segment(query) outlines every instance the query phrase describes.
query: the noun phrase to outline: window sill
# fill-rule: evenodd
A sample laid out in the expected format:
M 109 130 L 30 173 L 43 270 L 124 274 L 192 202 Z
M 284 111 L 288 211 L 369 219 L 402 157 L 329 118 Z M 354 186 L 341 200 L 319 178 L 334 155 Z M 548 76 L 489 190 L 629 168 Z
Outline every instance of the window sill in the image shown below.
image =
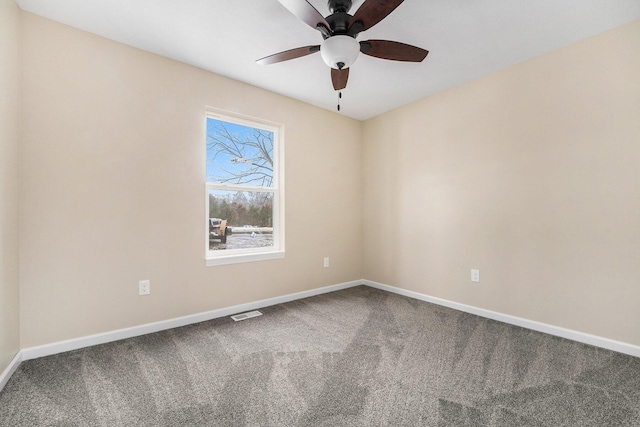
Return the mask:
M 285 257 L 285 250 L 280 250 L 276 251 L 257 253 L 237 254 L 224 256 L 220 256 L 213 258 L 205 258 L 206 264 L 207 267 L 231 264 L 260 261 L 276 259 L 280 259 Z

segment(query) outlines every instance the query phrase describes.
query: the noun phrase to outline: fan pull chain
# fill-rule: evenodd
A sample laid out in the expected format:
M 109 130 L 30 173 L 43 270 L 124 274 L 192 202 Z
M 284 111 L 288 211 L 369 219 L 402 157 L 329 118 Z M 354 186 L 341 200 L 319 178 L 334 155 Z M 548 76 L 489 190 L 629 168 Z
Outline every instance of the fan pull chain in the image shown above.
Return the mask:
M 340 99 L 342 98 L 342 94 L 340 90 L 338 97 L 338 101 L 337 110 L 340 111 Z

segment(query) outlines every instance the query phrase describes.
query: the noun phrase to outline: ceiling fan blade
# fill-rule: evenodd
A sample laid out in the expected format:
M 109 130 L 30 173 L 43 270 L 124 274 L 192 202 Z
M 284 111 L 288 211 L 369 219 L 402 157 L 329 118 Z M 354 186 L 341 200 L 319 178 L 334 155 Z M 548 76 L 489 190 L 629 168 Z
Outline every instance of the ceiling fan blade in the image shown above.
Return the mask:
M 334 89 L 335 91 L 341 90 L 345 88 L 347 84 L 349 73 L 349 68 L 345 68 L 341 70 L 331 68 L 331 77 Z
M 322 30 L 318 27 L 324 27 L 325 30 L 329 30 L 330 26 L 317 9 L 306 0 L 278 0 L 279 2 L 295 15 L 314 29 Z
M 349 34 L 367 30 L 375 25 L 383 19 L 399 6 L 404 0 L 366 0 L 359 8 L 353 16 L 350 22 L 349 29 Z
M 419 62 L 423 61 L 429 52 L 421 48 L 399 42 L 384 40 L 369 40 L 360 42 L 360 51 L 364 54 L 383 59 L 399 61 L 414 62 Z
M 260 59 L 256 61 L 258 64 L 265 65 L 281 62 L 297 58 L 311 54 L 320 51 L 320 45 L 315 45 L 311 46 L 302 47 L 285 51 L 268 56 Z

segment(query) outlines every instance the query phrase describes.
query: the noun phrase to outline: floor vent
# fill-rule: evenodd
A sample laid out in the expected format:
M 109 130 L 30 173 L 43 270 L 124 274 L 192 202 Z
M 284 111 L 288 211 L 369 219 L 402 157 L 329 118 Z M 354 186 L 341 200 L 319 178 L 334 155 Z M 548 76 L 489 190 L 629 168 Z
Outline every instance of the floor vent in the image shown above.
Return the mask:
M 261 316 L 263 314 L 259 311 L 255 310 L 256 311 L 252 311 L 231 316 L 231 318 L 235 321 L 239 321 L 255 317 Z

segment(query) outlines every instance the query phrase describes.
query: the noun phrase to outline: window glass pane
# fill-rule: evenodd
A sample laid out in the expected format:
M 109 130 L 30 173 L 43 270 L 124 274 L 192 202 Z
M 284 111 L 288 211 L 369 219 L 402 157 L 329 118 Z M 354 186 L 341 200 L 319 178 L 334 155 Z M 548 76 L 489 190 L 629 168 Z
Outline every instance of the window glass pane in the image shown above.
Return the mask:
M 266 192 L 233 191 L 221 190 L 209 190 L 209 250 L 246 249 L 268 247 L 273 247 L 273 193 Z
M 244 184 L 254 186 L 273 187 L 273 153 L 274 133 L 266 130 L 221 121 L 211 118 L 207 118 L 207 182 L 211 182 L 231 184 Z

